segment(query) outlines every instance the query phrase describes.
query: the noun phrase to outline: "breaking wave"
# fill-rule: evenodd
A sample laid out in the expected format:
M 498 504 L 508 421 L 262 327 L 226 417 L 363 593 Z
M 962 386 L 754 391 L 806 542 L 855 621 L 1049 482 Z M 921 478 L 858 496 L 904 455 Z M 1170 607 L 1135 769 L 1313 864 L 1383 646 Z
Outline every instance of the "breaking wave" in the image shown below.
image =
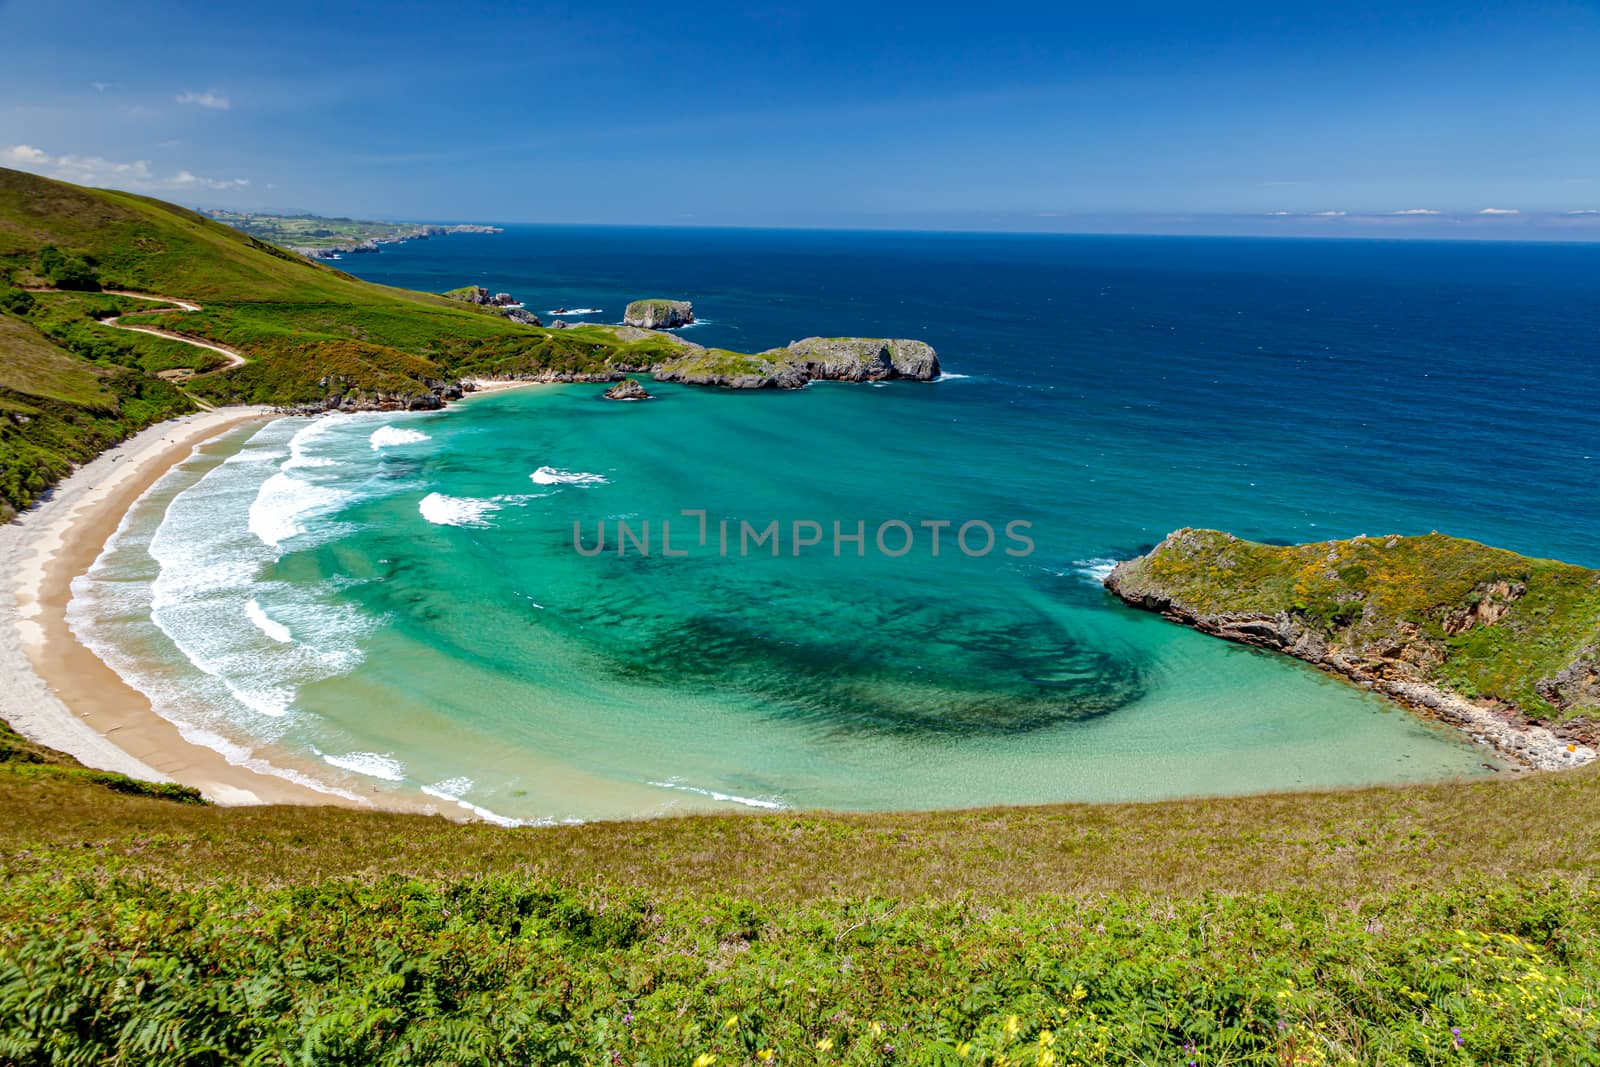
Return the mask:
M 584 472 L 574 472 L 543 465 L 530 475 L 530 479 L 537 485 L 564 485 L 587 486 L 606 484 L 608 480 L 602 475 Z
M 372 433 L 369 438 L 370 448 L 376 452 L 385 448 L 418 443 L 430 440 L 429 435 L 413 429 L 397 427 L 393 425 L 385 425 Z

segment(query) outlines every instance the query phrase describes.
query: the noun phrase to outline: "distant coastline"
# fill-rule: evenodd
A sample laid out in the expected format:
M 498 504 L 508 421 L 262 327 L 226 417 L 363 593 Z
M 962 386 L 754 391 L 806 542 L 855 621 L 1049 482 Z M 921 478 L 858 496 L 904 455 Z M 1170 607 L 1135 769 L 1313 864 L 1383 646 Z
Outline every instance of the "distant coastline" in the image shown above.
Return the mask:
M 380 252 L 383 246 L 455 234 L 500 234 L 504 228 L 480 224 L 410 224 L 308 215 L 274 215 L 213 209 L 204 212 L 210 217 L 259 239 L 275 244 L 310 259 L 333 260 L 348 254 L 370 254 Z

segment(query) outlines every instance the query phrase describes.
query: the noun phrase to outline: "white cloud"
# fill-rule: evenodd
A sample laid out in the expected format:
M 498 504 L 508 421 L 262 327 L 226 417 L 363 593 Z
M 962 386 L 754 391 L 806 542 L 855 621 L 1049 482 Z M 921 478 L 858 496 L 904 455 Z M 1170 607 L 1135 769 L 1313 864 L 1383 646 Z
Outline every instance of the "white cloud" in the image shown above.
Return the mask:
M 1580 209 L 1567 212 L 1568 215 L 1575 216 L 1585 216 L 1600 215 L 1600 209 Z
M 1342 210 L 1329 210 L 1325 211 L 1311 213 L 1312 217 L 1324 217 L 1329 218 L 1346 216 L 1347 212 Z
M 21 169 L 30 169 L 50 162 L 51 157 L 42 151 L 29 145 L 19 144 L 7 148 L 0 152 L 0 161 L 8 166 Z
M 249 179 L 219 179 L 200 176 L 186 169 L 165 177 L 154 172 L 149 161 L 117 162 L 100 157 L 69 154 L 54 156 L 31 145 L 19 144 L 0 149 L 0 164 L 83 185 L 150 191 L 166 189 L 201 188 L 216 190 L 240 189 L 249 185 Z
M 1486 208 L 1476 213 L 1480 215 L 1515 215 L 1520 214 L 1520 209 Z
M 103 93 L 114 86 L 111 83 L 95 81 L 90 83 L 91 87 L 98 93 Z
M 1393 211 L 1390 214 L 1397 216 L 1432 216 L 1439 215 L 1443 212 L 1434 209 L 1418 208 Z
M 185 91 L 176 97 L 177 102 L 185 104 L 193 104 L 204 108 L 216 110 L 228 110 L 231 105 L 230 99 L 218 89 L 209 89 L 202 92 L 190 90 Z
M 249 181 L 245 179 L 235 179 L 229 180 L 206 178 L 195 175 L 187 170 L 181 170 L 168 181 L 175 185 L 198 185 L 213 189 L 220 189 L 239 188 L 249 185 Z
M 1291 212 L 1279 210 L 1280 211 L 1271 211 L 1266 213 L 1266 215 L 1275 217 L 1288 216 L 1292 214 Z

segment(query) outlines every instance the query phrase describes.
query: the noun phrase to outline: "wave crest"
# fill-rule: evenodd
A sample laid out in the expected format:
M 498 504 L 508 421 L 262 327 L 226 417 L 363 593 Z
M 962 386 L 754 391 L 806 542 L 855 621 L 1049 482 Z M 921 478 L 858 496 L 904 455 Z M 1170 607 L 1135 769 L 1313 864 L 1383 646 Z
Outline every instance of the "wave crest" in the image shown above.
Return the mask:
M 589 486 L 607 484 L 607 479 L 602 475 L 585 472 L 575 472 L 543 465 L 530 475 L 530 479 L 536 484 L 545 485 L 562 485 Z

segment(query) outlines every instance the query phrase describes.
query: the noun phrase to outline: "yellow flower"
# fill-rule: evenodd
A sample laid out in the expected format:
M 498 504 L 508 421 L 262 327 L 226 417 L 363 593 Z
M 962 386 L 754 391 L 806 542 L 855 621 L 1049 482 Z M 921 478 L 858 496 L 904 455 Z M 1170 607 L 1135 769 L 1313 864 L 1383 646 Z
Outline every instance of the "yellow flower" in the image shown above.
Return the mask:
M 833 1046 L 833 1041 L 829 1038 L 824 1037 L 816 1042 L 816 1049 L 821 1052 L 828 1052 Z
M 956 1049 L 958 1057 L 965 1059 L 970 1054 L 972 1046 L 970 1042 L 961 1042 Z
M 1074 1001 L 1081 1001 L 1087 997 L 1087 990 L 1080 984 L 1076 984 L 1073 989 L 1071 994 Z
M 1038 1067 L 1053 1067 L 1055 1060 L 1055 1055 L 1053 1051 L 1049 1049 L 1044 1049 L 1039 1052 L 1037 1060 Z
M 757 1058 L 763 1062 L 769 1062 L 773 1057 L 774 1053 L 773 1049 L 768 1048 L 757 1052 Z
M 725 1029 L 730 1030 L 734 1030 L 738 1028 L 739 1024 L 739 1017 L 736 1015 L 729 1016 L 724 1025 Z
M 1040 1032 L 1037 1040 L 1041 1048 L 1048 1048 L 1055 1043 L 1055 1036 L 1052 1030 L 1046 1029 Z
M 1008 1038 L 1014 1037 L 1020 1029 L 1020 1019 L 1018 1015 L 1013 1014 L 1008 1017 L 1004 1026 L 1005 1035 Z
M 693 1067 L 711 1067 L 717 1060 L 717 1056 L 712 1053 L 702 1053 L 693 1062 Z
M 877 1021 L 873 1021 L 869 1023 L 869 1031 L 874 1038 L 880 1037 L 884 1034 L 884 1029 L 881 1023 Z

